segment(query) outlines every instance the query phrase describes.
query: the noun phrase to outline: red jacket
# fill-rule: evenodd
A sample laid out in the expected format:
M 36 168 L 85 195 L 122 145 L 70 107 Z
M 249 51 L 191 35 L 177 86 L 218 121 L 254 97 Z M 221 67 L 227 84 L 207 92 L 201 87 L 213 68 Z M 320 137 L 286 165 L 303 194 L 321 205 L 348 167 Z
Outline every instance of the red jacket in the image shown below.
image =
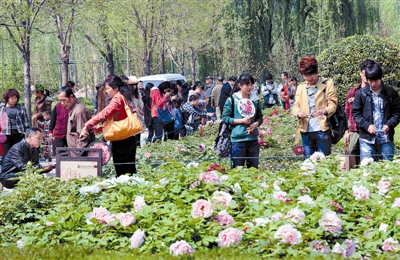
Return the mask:
M 151 111 L 151 116 L 154 117 L 158 117 L 158 115 L 157 108 L 164 109 L 164 104 L 166 101 L 168 97 L 166 96 L 162 96 L 158 88 L 156 87 L 154 87 L 151 89 L 150 96 L 152 100 Z
M 88 121 L 85 124 L 86 128 L 89 129 L 101 122 L 105 121 L 109 118 L 113 116 L 114 117 L 114 121 L 120 121 L 126 118 L 127 118 L 127 114 L 125 110 L 125 106 L 124 99 L 123 95 L 118 92 L 111 100 L 109 104 L 102 110 L 99 112 Z M 130 109 L 132 110 L 132 108 L 129 103 L 130 102 L 127 102 Z

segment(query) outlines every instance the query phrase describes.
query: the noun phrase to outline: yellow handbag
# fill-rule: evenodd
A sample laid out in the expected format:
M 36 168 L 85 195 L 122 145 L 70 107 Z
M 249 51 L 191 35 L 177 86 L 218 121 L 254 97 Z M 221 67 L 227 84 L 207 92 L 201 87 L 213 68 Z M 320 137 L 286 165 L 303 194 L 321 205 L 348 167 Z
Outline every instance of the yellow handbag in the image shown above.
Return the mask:
M 108 141 L 118 141 L 126 139 L 141 132 L 143 127 L 141 122 L 136 113 L 132 113 L 131 110 L 127 104 L 125 97 L 121 95 L 124 101 L 126 114 L 127 114 L 127 118 L 119 121 L 115 121 L 113 116 L 107 120 L 104 124 L 102 131 L 103 137 Z

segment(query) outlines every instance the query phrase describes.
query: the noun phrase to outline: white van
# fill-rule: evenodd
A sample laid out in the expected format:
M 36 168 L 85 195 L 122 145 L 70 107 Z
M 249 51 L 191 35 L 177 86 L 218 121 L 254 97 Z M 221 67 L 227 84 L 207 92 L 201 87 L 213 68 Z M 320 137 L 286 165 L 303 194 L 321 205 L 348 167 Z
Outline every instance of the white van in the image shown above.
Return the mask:
M 186 81 L 186 78 L 180 74 L 156 74 L 158 75 L 145 76 L 138 79 L 138 80 L 143 82 L 143 87 L 145 87 L 148 82 L 152 83 L 156 87 L 165 81 L 171 81 L 175 80 L 176 81 L 178 80 L 182 82 L 183 85 Z

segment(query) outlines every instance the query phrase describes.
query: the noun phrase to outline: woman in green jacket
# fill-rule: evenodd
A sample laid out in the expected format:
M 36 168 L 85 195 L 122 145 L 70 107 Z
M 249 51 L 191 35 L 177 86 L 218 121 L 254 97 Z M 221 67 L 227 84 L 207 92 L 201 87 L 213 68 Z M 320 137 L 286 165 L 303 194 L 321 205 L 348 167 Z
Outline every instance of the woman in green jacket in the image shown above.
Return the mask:
M 248 168 L 253 167 L 258 168 L 260 147 L 258 141 L 258 128 L 263 121 L 263 117 L 258 96 L 253 92 L 252 92 L 255 81 L 253 77 L 249 74 L 242 74 L 236 82 L 232 91 L 231 98 L 227 99 L 223 109 L 222 119 L 223 123 L 234 126 L 231 133 L 232 149 L 232 159 L 234 167 L 246 165 Z M 232 106 L 232 99 L 234 103 Z

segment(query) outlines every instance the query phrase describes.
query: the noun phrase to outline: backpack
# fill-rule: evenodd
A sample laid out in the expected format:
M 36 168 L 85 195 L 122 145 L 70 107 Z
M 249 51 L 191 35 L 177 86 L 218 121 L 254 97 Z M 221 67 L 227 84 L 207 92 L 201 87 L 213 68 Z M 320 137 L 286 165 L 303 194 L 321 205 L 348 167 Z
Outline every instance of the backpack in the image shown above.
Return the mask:
M 222 158 L 225 158 L 231 156 L 232 152 L 231 132 L 233 127 L 224 123 L 222 123 L 220 129 L 220 131 L 215 141 L 214 142 L 214 149 L 218 156 Z M 232 111 L 234 115 L 234 100 L 232 96 L 231 95 Z
M 345 132 L 348 128 L 348 122 L 346 114 L 345 115 L 343 106 L 338 103 L 337 109 L 336 110 L 334 114 L 327 119 L 329 125 L 332 144 L 336 144 L 341 140 L 344 135 Z M 326 99 L 326 89 L 324 89 L 324 94 Z M 324 85 L 326 81 L 324 81 L 323 83 Z

